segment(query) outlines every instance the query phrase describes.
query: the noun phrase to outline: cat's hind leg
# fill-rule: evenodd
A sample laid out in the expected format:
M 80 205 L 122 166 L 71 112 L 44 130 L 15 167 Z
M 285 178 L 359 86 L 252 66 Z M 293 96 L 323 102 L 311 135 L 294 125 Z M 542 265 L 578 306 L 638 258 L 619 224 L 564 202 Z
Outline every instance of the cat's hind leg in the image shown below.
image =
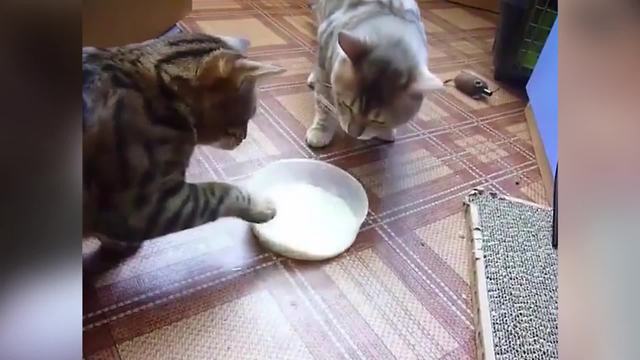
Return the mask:
M 96 222 L 96 227 L 91 233 L 100 243 L 101 251 L 124 257 L 134 254 L 140 247 L 143 239 L 140 238 L 135 229 L 130 226 L 129 221 L 129 217 L 121 214 L 128 212 L 122 212 L 111 210 L 109 211 L 101 211 L 98 216 L 99 221 Z
M 142 242 L 125 242 L 112 239 L 109 237 L 98 233 L 95 237 L 100 241 L 101 245 L 101 251 L 106 252 L 113 255 L 125 257 L 132 255 L 137 252 L 140 248 Z
M 313 122 L 311 126 L 306 133 L 306 142 L 310 147 L 319 148 L 326 146 L 330 143 L 335 133 L 337 126 L 337 121 L 333 116 L 323 101 L 330 101 L 331 97 L 331 93 L 328 87 L 316 82 L 315 85 L 315 114 Z

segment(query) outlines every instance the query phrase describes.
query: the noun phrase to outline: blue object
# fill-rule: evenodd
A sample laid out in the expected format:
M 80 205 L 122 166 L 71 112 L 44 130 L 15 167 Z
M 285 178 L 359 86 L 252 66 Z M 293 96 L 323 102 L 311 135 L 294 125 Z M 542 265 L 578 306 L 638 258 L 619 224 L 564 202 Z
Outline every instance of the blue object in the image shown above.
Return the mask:
M 558 42 L 557 19 L 556 19 L 535 67 L 526 87 L 527 92 L 547 158 L 551 169 L 551 173 L 555 175 L 558 162 L 558 52 Z

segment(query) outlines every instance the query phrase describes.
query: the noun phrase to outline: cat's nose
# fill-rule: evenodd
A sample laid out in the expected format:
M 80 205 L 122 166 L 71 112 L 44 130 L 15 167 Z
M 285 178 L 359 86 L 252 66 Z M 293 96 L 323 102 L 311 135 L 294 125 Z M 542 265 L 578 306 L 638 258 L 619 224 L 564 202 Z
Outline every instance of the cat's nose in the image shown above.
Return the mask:
M 236 128 L 231 131 L 231 134 L 236 138 L 242 140 L 246 139 L 247 135 L 247 129 L 240 128 Z

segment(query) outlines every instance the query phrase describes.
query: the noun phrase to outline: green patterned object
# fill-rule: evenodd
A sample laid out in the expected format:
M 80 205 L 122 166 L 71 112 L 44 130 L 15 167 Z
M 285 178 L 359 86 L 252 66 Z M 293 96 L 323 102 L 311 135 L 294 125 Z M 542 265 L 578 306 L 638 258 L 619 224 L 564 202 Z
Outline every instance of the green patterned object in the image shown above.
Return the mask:
M 550 0 L 537 0 L 531 10 L 529 21 L 524 33 L 524 38 L 520 49 L 518 58 L 520 66 L 532 70 L 535 66 L 549 34 L 558 14 L 556 9 L 550 7 Z

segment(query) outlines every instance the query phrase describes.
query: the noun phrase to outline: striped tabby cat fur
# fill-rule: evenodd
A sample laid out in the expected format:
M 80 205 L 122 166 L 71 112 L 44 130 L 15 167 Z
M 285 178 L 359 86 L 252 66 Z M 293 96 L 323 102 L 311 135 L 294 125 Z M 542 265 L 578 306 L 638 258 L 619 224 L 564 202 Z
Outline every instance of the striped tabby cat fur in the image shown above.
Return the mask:
M 420 108 L 425 94 L 443 87 L 442 82 L 430 72 L 427 62 L 427 41 L 418 6 L 414 0 L 316 0 L 312 4 L 318 23 L 317 35 L 319 46 L 317 63 L 307 82 L 315 89 L 316 107 L 315 118 L 306 135 L 306 142 L 313 147 L 324 147 L 331 141 L 338 125 L 352 137 L 361 138 L 376 137 L 385 140 L 394 141 L 395 129 L 411 120 Z M 335 107 L 336 117 L 328 112 Z M 326 106 L 327 100 L 332 107 Z
M 138 44 L 106 49 L 83 48 L 83 236 L 96 235 L 104 244 L 120 248 L 137 247 L 144 240 L 200 225 L 224 216 L 238 217 L 250 222 L 266 222 L 276 214 L 271 203 L 230 184 L 217 182 L 194 184 L 185 182 L 185 172 L 196 144 L 208 144 L 231 150 L 246 137 L 248 120 L 256 113 L 255 83 L 265 77 L 280 73 L 283 69 L 249 60 L 242 54 L 248 46 L 248 41 L 200 34 L 178 34 Z

